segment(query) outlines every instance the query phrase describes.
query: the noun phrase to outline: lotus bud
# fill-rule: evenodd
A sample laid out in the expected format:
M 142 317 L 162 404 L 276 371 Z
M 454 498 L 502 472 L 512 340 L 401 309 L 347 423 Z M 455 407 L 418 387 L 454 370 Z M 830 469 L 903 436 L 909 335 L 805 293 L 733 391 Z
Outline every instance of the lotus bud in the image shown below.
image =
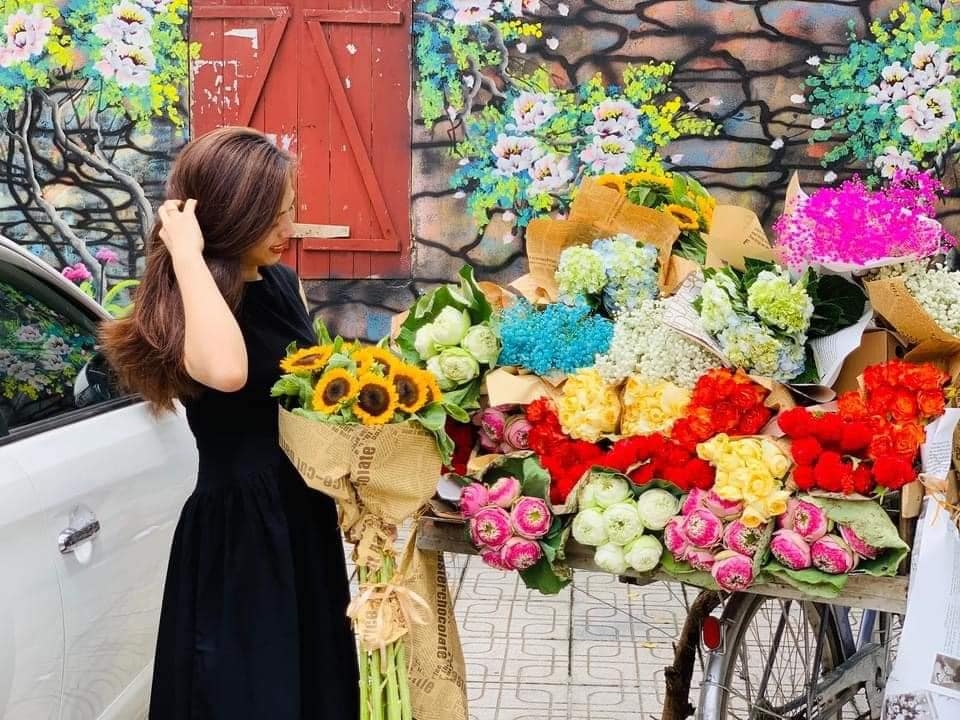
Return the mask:
M 811 552 L 810 547 L 800 534 L 792 530 L 782 529 L 774 533 L 770 545 L 770 551 L 774 558 L 784 566 L 793 570 L 802 570 L 811 567 Z
M 516 477 L 510 476 L 505 476 L 496 480 L 489 490 L 489 502 L 502 508 L 510 508 L 520 495 L 521 491 L 521 486 L 520 482 Z
M 731 551 L 724 551 L 717 555 L 716 560 L 711 569 L 711 575 L 720 587 L 728 591 L 737 592 L 746 590 L 752 584 L 754 577 L 753 561 L 747 556 Z
M 506 424 L 503 435 L 505 442 L 515 450 L 520 451 L 529 449 L 528 435 L 532 427 L 531 423 L 524 417 L 518 416 L 509 419 Z
M 625 558 L 630 567 L 639 572 L 650 572 L 659 564 L 664 548 L 656 537 L 649 535 L 643 535 L 633 541 L 626 549 Z
M 470 535 L 475 546 L 482 548 L 500 548 L 512 535 L 510 517 L 504 509 L 499 507 L 486 507 L 479 511 L 470 521 Z
M 527 496 L 519 499 L 514 506 L 511 515 L 512 524 L 515 531 L 521 537 L 533 540 L 541 538 L 549 531 L 552 521 L 552 515 L 545 501 L 540 498 Z
M 714 553 L 708 550 L 699 549 L 690 547 L 683 558 L 693 569 L 704 572 L 710 572 L 715 562 L 716 558 Z
M 840 525 L 839 529 L 842 539 L 861 557 L 865 559 L 875 559 L 879 554 L 879 549 L 867 543 L 859 537 L 853 529 L 847 526 Z
M 676 515 L 678 508 L 678 501 L 672 494 L 665 490 L 656 488 L 652 488 L 641 493 L 637 501 L 638 514 L 643 525 L 650 530 L 659 531 L 663 530 L 670 518 Z
M 683 531 L 690 544 L 698 548 L 707 549 L 714 547 L 721 539 L 724 526 L 719 519 L 706 509 L 698 509 L 689 514 L 686 518 L 683 525 Z
M 521 571 L 528 569 L 537 563 L 542 558 L 542 549 L 536 541 L 518 537 L 511 537 L 503 546 L 500 551 L 501 559 L 504 565 L 512 570 Z
M 668 521 L 664 528 L 663 535 L 663 540 L 666 547 L 676 559 L 682 559 L 689 548 L 689 543 L 683 531 L 684 516 L 675 516 Z
M 488 490 L 485 486 L 479 483 L 473 483 L 463 488 L 460 499 L 459 504 L 461 512 L 465 518 L 472 518 L 482 509 L 490 503 Z
M 619 575 L 625 572 L 628 568 L 628 564 L 624 554 L 624 550 L 622 546 L 609 543 L 598 547 L 595 553 L 595 564 L 602 570 L 606 572 Z
M 808 543 L 812 543 L 827 534 L 829 527 L 829 521 L 825 511 L 815 504 L 802 500 L 796 500 L 793 510 L 793 529 L 803 537 Z M 788 513 L 790 509 L 788 504 Z
M 704 494 L 702 501 L 702 506 L 711 512 L 718 518 L 725 521 L 732 520 L 739 517 L 743 508 L 742 501 L 726 500 L 718 496 L 715 492 L 710 491 Z
M 681 509 L 681 514 L 685 516 L 690 514 L 694 511 L 703 507 L 703 502 L 707 494 L 707 492 L 698 488 L 693 488 L 688 495 L 685 496 Z
M 811 548 L 811 557 L 814 567 L 826 573 L 837 575 L 851 573 L 858 565 L 858 556 L 844 540 L 835 535 L 827 535 L 814 542 Z
M 582 545 L 597 547 L 608 542 L 602 511 L 598 508 L 590 507 L 580 510 L 574 518 L 572 525 L 572 533 L 575 540 Z
M 480 412 L 478 417 L 481 434 L 481 438 L 485 437 L 495 445 L 499 444 L 503 441 L 506 422 L 506 417 L 502 411 L 496 408 L 487 408 Z
M 725 548 L 748 557 L 754 557 L 761 548 L 764 538 L 767 526 L 763 525 L 755 528 L 748 527 L 739 520 L 734 520 L 724 529 L 723 543 Z
M 610 543 L 625 546 L 642 534 L 643 528 L 635 503 L 631 501 L 625 501 L 607 508 L 603 513 L 604 527 Z
M 615 473 L 605 472 L 593 472 L 590 477 L 589 483 L 594 487 L 593 492 L 595 501 L 601 508 L 607 508 L 628 499 L 631 495 L 630 486 L 627 479 L 623 476 Z
M 508 571 L 511 569 L 502 561 L 500 550 L 496 549 L 486 548 L 480 552 L 481 560 L 488 566 L 495 569 L 503 571 Z

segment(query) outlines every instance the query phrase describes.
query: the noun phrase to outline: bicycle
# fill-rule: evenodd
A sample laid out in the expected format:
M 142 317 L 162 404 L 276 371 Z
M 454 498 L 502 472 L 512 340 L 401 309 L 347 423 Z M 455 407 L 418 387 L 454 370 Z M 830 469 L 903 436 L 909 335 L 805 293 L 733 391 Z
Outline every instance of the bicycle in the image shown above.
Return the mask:
M 894 656 L 895 645 L 901 623 L 898 615 L 867 609 L 858 619 L 849 608 L 804 600 L 790 600 L 738 592 L 727 601 L 719 619 L 719 632 L 712 634 L 719 646 L 708 650 L 695 720 L 880 720 L 884 688 Z

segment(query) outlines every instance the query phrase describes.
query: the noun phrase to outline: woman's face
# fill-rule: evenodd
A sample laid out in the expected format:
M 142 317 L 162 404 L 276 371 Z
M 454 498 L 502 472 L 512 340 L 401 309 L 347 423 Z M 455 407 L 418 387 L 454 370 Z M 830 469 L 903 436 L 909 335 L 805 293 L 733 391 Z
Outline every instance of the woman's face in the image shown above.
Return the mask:
M 276 264 L 289 247 L 290 240 L 293 230 L 293 219 L 295 210 L 293 185 L 287 180 L 280 212 L 265 237 L 245 255 L 243 264 L 248 267 L 262 267 Z

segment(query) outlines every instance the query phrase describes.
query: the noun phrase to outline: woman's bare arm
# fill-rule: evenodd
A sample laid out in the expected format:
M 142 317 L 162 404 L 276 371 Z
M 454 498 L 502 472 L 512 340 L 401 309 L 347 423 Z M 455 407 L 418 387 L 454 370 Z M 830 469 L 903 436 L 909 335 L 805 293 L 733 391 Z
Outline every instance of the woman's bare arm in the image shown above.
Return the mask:
M 218 288 L 203 257 L 203 237 L 195 215 L 196 200 L 188 199 L 180 210 L 180 201 L 172 200 L 165 202 L 158 212 L 162 225 L 160 235 L 171 256 L 184 308 L 185 322 L 184 362 L 188 374 L 196 381 L 208 387 L 225 392 L 237 391 L 246 384 L 248 365 L 245 343 L 237 321 Z

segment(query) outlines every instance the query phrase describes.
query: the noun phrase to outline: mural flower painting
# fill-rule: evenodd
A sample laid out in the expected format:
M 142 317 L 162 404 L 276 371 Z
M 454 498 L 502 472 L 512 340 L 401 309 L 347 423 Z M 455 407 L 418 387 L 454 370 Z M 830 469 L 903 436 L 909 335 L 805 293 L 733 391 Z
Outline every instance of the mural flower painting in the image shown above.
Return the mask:
M 837 144 L 823 157 L 823 165 L 831 167 L 868 162 L 874 169 L 872 180 L 892 178 L 897 171 L 934 168 L 942 174 L 945 158 L 960 141 L 960 126 L 957 122 L 957 99 L 960 95 L 960 57 L 956 52 L 960 39 L 960 28 L 956 7 L 946 3 L 939 12 L 933 12 L 921 2 L 904 2 L 890 14 L 886 22 L 874 21 L 870 26 L 870 37 L 862 40 L 852 37 L 848 55 L 825 59 L 807 81 L 812 114 L 827 119 L 813 134 L 812 142 L 836 140 Z
M 509 60 L 508 53 L 513 48 L 522 48 L 526 41 L 543 37 L 541 23 L 527 19 L 540 13 L 542 9 L 541 0 L 415 0 L 413 26 L 417 99 L 421 117 L 428 128 L 445 118 L 454 123 L 471 112 L 474 101 L 482 89 L 499 93 L 498 86 L 512 83 L 507 70 Z M 518 110 L 518 114 L 527 113 L 526 119 L 518 119 L 518 130 L 529 131 L 523 124 L 540 121 L 550 108 L 532 106 L 526 111 Z
M 0 67 L 9 67 L 28 60 L 42 54 L 53 25 L 52 18 L 45 16 L 41 5 L 34 5 L 30 11 L 20 10 L 10 15 L 4 26 L 4 37 L 0 46 Z
M 143 87 L 149 85 L 152 73 L 155 68 L 155 59 L 150 49 L 145 47 L 135 47 L 119 43 L 113 43 L 103 48 L 100 60 L 95 63 L 96 69 L 102 74 L 105 79 L 114 79 L 119 86 L 124 88 L 132 86 Z
M 537 216 L 567 208 L 572 190 L 584 176 L 643 171 L 660 167 L 659 150 L 679 137 L 708 136 L 718 131 L 714 121 L 689 109 L 671 90 L 672 63 L 652 63 L 625 68 L 622 86 L 609 86 L 599 75 L 572 90 L 555 88 L 545 68 L 517 81 L 525 89 L 508 92 L 501 103 L 491 104 L 465 121 L 466 139 L 455 148 L 462 165 L 451 181 L 454 187 L 464 192 L 475 220 L 483 228 L 494 213 L 511 213 L 521 229 Z
M 151 45 L 150 29 L 153 23 L 153 18 L 150 12 L 142 7 L 127 0 L 123 1 L 113 6 L 110 14 L 102 18 L 93 27 L 93 32 L 99 36 L 115 42 L 139 48 L 145 48 Z

